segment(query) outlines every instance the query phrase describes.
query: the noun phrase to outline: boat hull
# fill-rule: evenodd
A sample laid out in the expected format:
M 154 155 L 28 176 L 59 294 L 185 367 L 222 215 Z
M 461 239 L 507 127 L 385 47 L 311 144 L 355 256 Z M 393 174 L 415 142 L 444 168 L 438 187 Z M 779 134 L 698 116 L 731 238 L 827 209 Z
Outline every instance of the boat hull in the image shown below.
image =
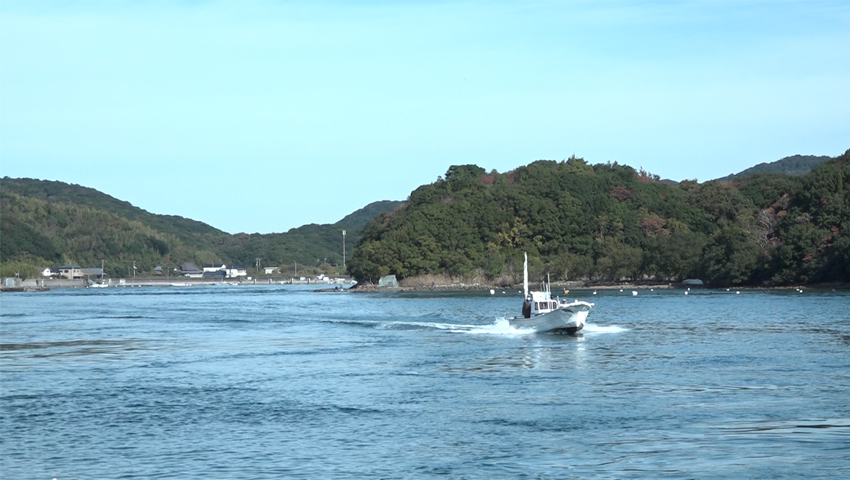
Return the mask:
M 586 302 L 575 302 L 561 306 L 553 311 L 533 316 L 530 318 L 516 317 L 508 320 L 511 326 L 518 329 L 529 330 L 539 333 L 559 333 L 576 334 L 580 332 L 584 327 L 586 319 L 593 305 Z

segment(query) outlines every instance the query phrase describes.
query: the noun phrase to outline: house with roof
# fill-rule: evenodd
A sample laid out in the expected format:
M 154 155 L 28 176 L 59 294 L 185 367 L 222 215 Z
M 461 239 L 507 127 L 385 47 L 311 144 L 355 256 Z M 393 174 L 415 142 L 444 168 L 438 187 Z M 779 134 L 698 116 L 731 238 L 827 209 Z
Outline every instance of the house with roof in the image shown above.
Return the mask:
M 99 279 L 103 278 L 103 269 L 98 267 L 99 268 L 80 268 L 82 276 L 90 278 L 99 278 Z
M 83 277 L 82 269 L 79 265 L 71 264 L 67 264 L 59 267 L 59 275 L 64 278 L 69 279 L 78 279 Z
M 162 276 L 164 273 L 163 267 L 160 265 L 159 265 L 155 267 L 152 272 L 154 276 Z
M 213 271 L 204 271 L 202 275 L 204 279 L 216 279 L 223 280 L 226 276 L 226 270 L 217 270 Z
M 192 278 L 202 278 L 204 272 L 197 267 L 197 266 L 190 262 L 183 262 L 178 268 L 178 272 L 180 275 Z
M 267 275 L 272 275 L 280 272 L 280 267 L 264 267 L 264 274 Z
M 42 270 L 42 276 L 46 278 L 51 278 L 56 277 L 60 275 L 60 272 L 58 268 L 54 267 L 47 267 Z

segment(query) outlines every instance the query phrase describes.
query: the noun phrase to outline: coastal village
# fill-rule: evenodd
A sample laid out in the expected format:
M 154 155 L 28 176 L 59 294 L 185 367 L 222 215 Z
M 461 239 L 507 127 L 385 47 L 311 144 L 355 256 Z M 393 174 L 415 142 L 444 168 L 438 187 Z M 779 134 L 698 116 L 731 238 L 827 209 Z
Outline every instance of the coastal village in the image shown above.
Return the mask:
M 339 285 L 357 283 L 349 276 L 320 274 L 313 276 L 301 276 L 282 273 L 280 267 L 267 266 L 257 270 L 254 276 L 249 275 L 248 269 L 242 265 L 208 264 L 200 268 L 191 262 L 185 262 L 172 269 L 158 265 L 148 275 L 136 277 L 134 270 L 131 276 L 124 278 L 110 278 L 105 275 L 103 267 L 85 267 L 75 264 L 66 264 L 56 267 L 46 267 L 41 270 L 41 278 L 28 278 L 8 277 L 3 280 L 2 291 L 44 291 L 53 288 L 119 287 L 138 286 L 180 286 L 220 284 L 224 283 L 232 285 L 249 284 L 253 285 L 272 284 L 332 284 Z

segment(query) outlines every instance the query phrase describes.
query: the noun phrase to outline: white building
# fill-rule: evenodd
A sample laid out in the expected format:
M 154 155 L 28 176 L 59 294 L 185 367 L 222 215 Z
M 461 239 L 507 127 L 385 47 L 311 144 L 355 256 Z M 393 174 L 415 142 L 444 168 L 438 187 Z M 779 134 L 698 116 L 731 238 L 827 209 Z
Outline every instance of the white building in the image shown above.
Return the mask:
M 231 278 L 242 277 L 247 277 L 247 271 L 245 267 L 239 266 L 234 265 L 226 268 L 227 273 L 227 277 Z

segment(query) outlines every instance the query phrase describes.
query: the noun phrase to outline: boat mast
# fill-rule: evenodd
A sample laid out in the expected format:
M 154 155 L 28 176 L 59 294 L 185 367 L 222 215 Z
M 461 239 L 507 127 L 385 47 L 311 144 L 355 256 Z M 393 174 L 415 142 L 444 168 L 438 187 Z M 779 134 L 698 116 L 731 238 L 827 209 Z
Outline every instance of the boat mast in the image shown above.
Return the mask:
M 527 298 L 528 294 L 528 272 L 527 257 L 527 253 L 524 252 L 524 284 L 523 282 L 524 288 L 524 298 Z

